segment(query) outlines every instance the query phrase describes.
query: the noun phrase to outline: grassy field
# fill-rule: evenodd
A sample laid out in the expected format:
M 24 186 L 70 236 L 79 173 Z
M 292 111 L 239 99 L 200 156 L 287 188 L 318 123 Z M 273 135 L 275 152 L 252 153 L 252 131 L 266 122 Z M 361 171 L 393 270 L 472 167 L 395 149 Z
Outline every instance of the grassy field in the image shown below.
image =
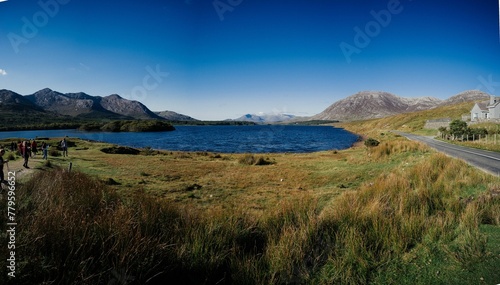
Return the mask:
M 30 161 L 31 170 L 20 179 L 17 192 L 18 230 L 17 235 L 18 277 L 6 281 L 10 284 L 162 284 L 166 282 L 188 284 L 495 284 L 500 282 L 498 267 L 500 260 L 500 181 L 461 162 L 436 153 L 426 147 L 383 130 L 369 133 L 381 141 L 379 146 L 371 148 L 360 145 L 346 150 L 299 154 L 222 154 L 199 152 L 162 152 L 146 149 L 137 155 L 107 154 L 101 151 L 108 144 L 70 139 L 69 157 L 51 156 L 48 163 L 38 158 Z M 0 235 L 0 244 L 7 245 L 6 232 Z M 7 256 L 7 246 L 1 246 L 0 255 Z M 5 217 L 6 203 L 1 203 L 0 208 Z M 52 139 L 48 144 L 55 145 L 59 139 Z M 59 151 L 52 149 L 50 154 L 57 155 Z M 71 161 L 72 172 L 66 171 Z M 7 276 L 3 266 L 0 274 Z

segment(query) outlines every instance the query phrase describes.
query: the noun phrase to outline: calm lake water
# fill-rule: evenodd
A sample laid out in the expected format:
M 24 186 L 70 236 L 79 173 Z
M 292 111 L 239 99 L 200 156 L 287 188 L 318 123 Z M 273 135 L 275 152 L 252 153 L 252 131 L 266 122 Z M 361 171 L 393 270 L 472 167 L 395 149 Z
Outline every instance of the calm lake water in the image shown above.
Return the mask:
M 77 137 L 83 139 L 100 141 L 133 147 L 151 147 L 155 149 L 178 151 L 203 151 L 227 153 L 265 153 L 288 152 L 300 153 L 349 148 L 357 140 L 357 136 L 343 129 L 326 126 L 294 126 L 261 125 L 257 126 L 176 126 L 176 131 L 168 132 L 124 133 L 94 132 L 86 132 L 74 130 L 50 130 L 30 131 L 0 132 L 0 139 L 11 138 L 19 138 L 32 139 L 38 137 Z

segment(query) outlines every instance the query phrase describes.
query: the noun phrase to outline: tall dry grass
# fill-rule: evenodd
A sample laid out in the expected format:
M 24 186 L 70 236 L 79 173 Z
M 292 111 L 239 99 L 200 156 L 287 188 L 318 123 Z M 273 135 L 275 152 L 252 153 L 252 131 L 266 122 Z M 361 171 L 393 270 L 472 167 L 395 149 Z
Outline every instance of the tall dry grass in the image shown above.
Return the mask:
M 366 284 L 372 274 L 395 258 L 401 256 L 420 244 L 428 242 L 448 244 L 444 250 L 463 264 L 475 261 L 485 254 L 485 237 L 479 232 L 479 226 L 484 219 L 498 226 L 498 219 L 493 218 L 500 208 L 500 199 L 493 197 L 471 200 L 460 197 L 467 192 L 468 188 L 480 185 L 489 185 L 490 189 L 497 187 L 490 176 L 474 171 L 464 163 L 436 153 L 428 160 L 408 170 L 402 170 L 379 177 L 372 185 L 367 185 L 358 191 L 344 194 L 323 211 L 319 224 L 327 229 L 336 229 L 325 238 L 334 246 L 327 248 L 328 259 L 320 271 L 318 277 L 319 283 L 332 284 Z
M 461 162 L 442 155 L 433 155 L 425 162 L 384 175 L 357 190 L 346 192 L 321 209 L 315 199 L 304 194 L 277 203 L 274 209 L 257 216 L 248 214 L 244 207 L 227 209 L 220 207 L 207 210 L 196 210 L 152 197 L 140 190 L 125 198 L 98 180 L 78 172 L 69 173 L 61 170 L 40 172 L 18 189 L 19 213 L 18 249 L 20 277 L 10 281 L 19 284 L 51 283 L 56 284 L 186 284 L 365 284 L 370 282 L 374 274 L 416 247 L 437 244 L 452 258 L 465 266 L 484 256 L 485 239 L 478 229 L 481 223 L 499 224 L 500 200 L 498 196 L 499 184 L 490 176 L 475 171 Z M 477 196 L 482 187 L 489 190 Z
M 423 153 L 428 151 L 428 147 L 423 143 L 405 140 L 390 140 L 392 141 L 381 142 L 378 146 L 372 147 L 367 148 L 368 156 L 369 157 L 374 160 L 377 161 L 390 158 L 392 154 L 393 155 L 403 153 L 414 153 L 418 152 Z

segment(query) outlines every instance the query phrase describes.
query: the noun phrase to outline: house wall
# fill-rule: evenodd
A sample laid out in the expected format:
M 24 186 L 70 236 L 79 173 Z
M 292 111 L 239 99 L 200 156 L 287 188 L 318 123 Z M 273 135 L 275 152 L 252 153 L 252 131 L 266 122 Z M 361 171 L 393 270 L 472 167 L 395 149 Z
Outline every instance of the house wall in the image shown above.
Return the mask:
M 500 102 L 500 97 L 496 96 L 490 96 L 490 101 L 489 105 L 493 105 L 498 102 Z
M 475 104 L 471 111 L 471 121 L 486 119 L 486 115 L 481 109 L 478 105 L 479 104 Z
M 498 104 L 493 108 L 489 108 L 490 113 L 489 117 L 492 118 L 500 118 L 500 104 Z

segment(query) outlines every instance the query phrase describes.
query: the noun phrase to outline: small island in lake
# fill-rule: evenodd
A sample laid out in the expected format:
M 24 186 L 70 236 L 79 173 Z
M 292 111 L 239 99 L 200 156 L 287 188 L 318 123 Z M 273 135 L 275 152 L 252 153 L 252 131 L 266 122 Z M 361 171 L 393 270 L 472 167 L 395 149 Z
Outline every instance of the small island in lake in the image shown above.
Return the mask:
M 157 120 L 119 120 L 121 121 L 116 121 L 100 123 L 98 122 L 87 123 L 80 126 L 78 130 L 91 131 L 119 132 L 153 132 L 174 131 L 175 127 L 169 123 L 165 121 Z

